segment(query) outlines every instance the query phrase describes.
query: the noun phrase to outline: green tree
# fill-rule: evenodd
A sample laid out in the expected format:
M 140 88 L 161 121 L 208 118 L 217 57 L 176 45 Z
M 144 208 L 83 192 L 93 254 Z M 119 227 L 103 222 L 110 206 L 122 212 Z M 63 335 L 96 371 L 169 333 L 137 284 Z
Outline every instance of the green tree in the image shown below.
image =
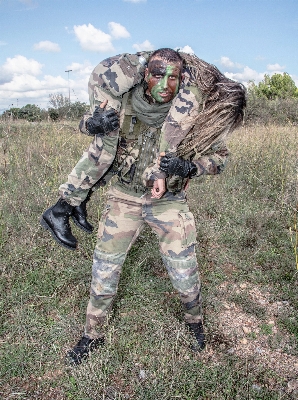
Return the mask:
M 265 98 L 269 100 L 282 99 L 286 99 L 291 98 L 298 97 L 298 90 L 293 79 L 292 79 L 288 73 L 281 74 L 275 74 L 270 77 L 268 74 L 264 74 L 264 79 L 256 85 L 254 82 L 250 82 L 248 90 L 250 95 L 254 97 Z
M 3 112 L 2 116 L 6 118 L 10 118 L 15 119 L 19 118 L 19 116 L 20 108 L 15 107 L 11 107 L 11 108 Z
M 2 115 L 2 116 L 6 118 L 8 117 L 14 119 L 24 119 L 31 122 L 37 121 L 41 121 L 41 120 L 46 118 L 46 111 L 42 109 L 34 104 L 27 104 L 27 105 L 20 108 L 13 107 L 5 111 Z
M 44 115 L 44 111 L 39 107 L 34 104 L 27 104 L 26 106 L 22 107 L 19 111 L 18 118 L 25 119 L 30 122 L 39 121 L 43 119 Z

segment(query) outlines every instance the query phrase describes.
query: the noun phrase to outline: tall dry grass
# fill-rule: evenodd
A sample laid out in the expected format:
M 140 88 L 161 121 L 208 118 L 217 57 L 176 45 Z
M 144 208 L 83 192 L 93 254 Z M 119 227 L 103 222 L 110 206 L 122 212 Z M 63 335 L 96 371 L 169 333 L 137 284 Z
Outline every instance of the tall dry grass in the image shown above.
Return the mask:
M 197 222 L 198 238 L 198 256 L 203 287 L 205 323 L 208 343 L 204 354 L 193 354 L 189 348 L 192 338 L 185 329 L 178 297 L 171 287 L 158 253 L 156 238 L 146 229 L 131 251 L 124 266 L 118 294 L 106 332 L 107 344 L 103 350 L 94 353 L 89 361 L 75 370 L 64 367 L 64 354 L 75 343 L 82 332 L 89 289 L 95 235 L 88 236 L 73 227 L 80 244 L 78 252 L 71 252 L 57 245 L 39 225 L 40 214 L 56 200 L 58 187 L 88 144 L 90 139 L 79 134 L 74 123 L 66 125 L 51 123 L 0 123 L 1 154 L 0 205 L 1 300 L 0 304 L 1 362 L 1 397 L 7 399 L 131 399 L 135 400 L 178 399 L 190 400 L 207 399 L 294 399 L 298 365 L 297 280 L 294 248 L 297 195 L 297 128 L 273 126 L 243 128 L 236 131 L 230 140 L 231 158 L 223 175 L 208 178 L 203 182 L 193 181 L 189 191 L 189 201 Z M 104 193 L 102 189 L 92 197 L 89 209 L 90 220 L 96 226 L 103 206 Z M 251 324 L 244 330 L 247 320 Z

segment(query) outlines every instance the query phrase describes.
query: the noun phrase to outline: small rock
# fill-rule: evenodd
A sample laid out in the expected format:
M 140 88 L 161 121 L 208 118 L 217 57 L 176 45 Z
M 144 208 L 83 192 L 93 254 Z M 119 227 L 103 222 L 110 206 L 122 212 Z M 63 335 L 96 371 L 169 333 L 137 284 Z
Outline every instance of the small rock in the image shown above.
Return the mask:
M 242 283 L 239 285 L 241 289 L 243 289 L 247 287 L 247 284 L 243 283 Z
M 271 320 L 268 322 L 268 325 L 275 325 L 275 321 Z
M 146 374 L 145 370 L 140 370 L 139 374 L 139 378 L 141 379 L 145 379 L 146 378 Z
M 108 400 L 114 400 L 118 397 L 117 394 L 117 390 L 112 386 L 108 387 L 107 387 L 105 391 L 105 398 Z
M 247 327 L 243 326 L 242 328 L 244 333 L 247 334 L 251 332 L 251 329 Z
M 288 385 L 288 390 L 293 391 L 298 389 L 298 380 L 292 380 L 288 382 L 287 387 Z
M 246 345 L 248 343 L 247 339 L 244 338 L 240 340 L 240 343 L 244 345 Z
M 229 354 L 233 354 L 235 352 L 235 348 L 231 348 L 227 350 L 228 355 Z
M 258 385 L 254 384 L 253 383 L 252 388 L 253 390 L 257 391 L 261 391 L 262 389 L 262 387 Z
M 258 347 L 255 349 L 255 351 L 256 353 L 261 354 L 265 351 L 264 350 Z
M 226 303 L 223 304 L 223 305 L 225 309 L 229 310 L 231 307 Z

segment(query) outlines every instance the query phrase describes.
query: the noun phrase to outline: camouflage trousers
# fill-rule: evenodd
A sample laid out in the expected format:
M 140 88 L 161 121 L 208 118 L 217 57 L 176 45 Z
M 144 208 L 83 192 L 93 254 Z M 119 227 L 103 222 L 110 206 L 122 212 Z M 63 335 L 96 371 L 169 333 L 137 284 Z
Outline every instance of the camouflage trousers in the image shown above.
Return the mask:
M 68 176 L 68 180 L 59 187 L 59 195 L 63 198 L 70 204 L 73 206 L 78 206 L 81 202 L 85 200 L 90 189 L 102 178 L 109 168 L 114 160 L 117 149 L 119 131 L 116 130 L 103 137 L 95 135 L 93 140 L 88 149 L 83 154 L 81 158 Z
M 202 321 L 201 306 L 201 288 L 195 251 L 196 233 L 194 218 L 190 211 L 183 192 L 175 196 L 168 192 L 159 200 L 151 198 L 151 193 L 138 197 L 122 192 L 113 186 L 108 193 L 107 204 L 99 225 L 98 238 L 94 253 L 90 299 L 87 307 L 85 331 L 85 336 L 93 339 L 102 336 L 101 330 L 106 321 L 107 314 L 110 309 L 116 293 L 123 263 L 129 250 L 137 238 L 146 222 L 159 238 L 160 253 L 174 288 L 179 293 L 185 312 L 185 320 L 189 323 Z

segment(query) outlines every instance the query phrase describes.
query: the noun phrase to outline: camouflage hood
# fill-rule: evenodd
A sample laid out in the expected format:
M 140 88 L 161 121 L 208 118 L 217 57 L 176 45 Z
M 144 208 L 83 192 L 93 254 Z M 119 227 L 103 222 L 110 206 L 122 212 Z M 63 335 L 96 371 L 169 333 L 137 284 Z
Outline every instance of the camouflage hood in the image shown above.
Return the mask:
M 172 104 L 172 102 L 164 103 L 165 104 L 156 103 L 150 104 L 146 99 L 144 95 L 146 88 L 144 85 L 140 84 L 135 87 L 132 92 L 132 105 L 135 112 L 140 121 L 150 126 L 155 127 L 160 127 L 163 123 L 167 115 Z
M 178 155 L 184 155 L 194 151 L 199 154 L 209 149 L 215 144 L 222 141 L 242 123 L 246 104 L 246 89 L 241 83 L 233 81 L 222 74 L 215 66 L 204 61 L 192 54 L 180 53 L 184 60 L 185 68 L 184 72 L 189 85 L 194 84 L 206 97 L 203 109 L 193 120 L 193 126 L 182 140 L 177 149 Z

